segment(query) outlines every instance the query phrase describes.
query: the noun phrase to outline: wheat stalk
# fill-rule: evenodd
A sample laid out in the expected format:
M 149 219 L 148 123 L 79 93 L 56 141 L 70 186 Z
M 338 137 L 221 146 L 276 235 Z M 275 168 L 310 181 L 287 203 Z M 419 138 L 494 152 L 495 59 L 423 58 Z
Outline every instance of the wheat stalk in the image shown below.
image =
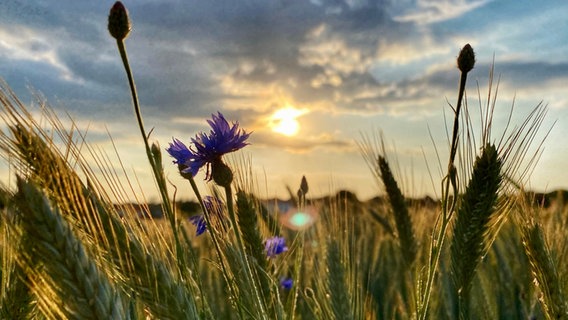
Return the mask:
M 270 283 L 268 277 L 268 266 L 262 238 L 259 228 L 257 214 L 251 198 L 244 191 L 239 190 L 236 195 L 236 202 L 239 227 L 243 236 L 243 240 L 245 245 L 246 254 L 250 255 L 253 259 L 253 265 L 257 266 L 256 272 L 263 295 L 267 300 L 270 296 Z
M 16 262 L 17 253 L 22 251 L 25 247 L 22 243 L 22 238 L 16 236 L 15 232 L 12 232 L 11 228 L 6 227 L 7 224 L 18 225 L 19 221 L 18 217 L 14 217 L 11 208 L 9 214 L 5 207 L 0 217 L 2 224 L 0 225 L 2 236 L 0 241 L 2 258 L 2 263 L 0 269 L 1 273 L 0 294 L 0 318 L 5 319 L 23 319 L 30 318 L 33 307 L 33 296 L 28 286 L 29 278 L 22 266 Z

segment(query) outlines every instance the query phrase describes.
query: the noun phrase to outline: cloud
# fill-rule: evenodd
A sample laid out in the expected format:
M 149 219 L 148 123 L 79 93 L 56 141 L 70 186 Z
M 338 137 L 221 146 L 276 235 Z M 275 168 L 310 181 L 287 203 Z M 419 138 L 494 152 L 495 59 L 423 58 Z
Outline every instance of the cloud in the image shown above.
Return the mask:
M 392 18 L 396 21 L 405 22 L 411 22 L 419 24 L 429 24 L 457 18 L 464 14 L 481 7 L 490 2 L 490 0 L 477 0 L 473 1 L 461 0 L 446 0 L 442 1 L 438 0 L 417 0 L 410 6 L 405 5 L 397 9 L 401 10 Z
M 356 147 L 353 141 L 343 138 L 339 138 L 334 135 L 326 133 L 322 133 L 314 136 L 303 136 L 285 137 L 272 132 L 262 131 L 255 131 L 252 136 L 251 141 L 257 148 L 271 148 L 287 150 L 292 153 L 308 153 L 318 148 L 325 149 L 329 151 L 340 152 L 344 152 L 347 150 L 353 151 Z

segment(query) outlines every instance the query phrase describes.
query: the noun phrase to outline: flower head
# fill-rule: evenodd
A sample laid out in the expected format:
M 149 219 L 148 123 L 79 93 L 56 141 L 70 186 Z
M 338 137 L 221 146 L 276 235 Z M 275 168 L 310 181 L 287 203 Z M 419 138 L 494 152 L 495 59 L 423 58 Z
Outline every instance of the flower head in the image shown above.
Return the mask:
M 205 208 L 206 212 L 209 216 L 210 221 L 212 224 L 219 221 L 223 216 L 223 202 L 216 197 L 206 196 L 203 200 L 203 204 Z M 207 229 L 207 221 L 205 218 L 205 213 L 192 216 L 189 219 L 192 224 L 196 226 L 196 236 L 203 234 Z
M 203 165 L 212 163 L 219 160 L 224 154 L 236 151 L 248 145 L 246 141 L 250 135 L 239 127 L 238 122 L 234 122 L 231 126 L 220 112 L 216 115 L 212 114 L 212 120 L 207 120 L 212 129 L 209 134 L 201 132 L 191 139 L 195 149 L 195 156 L 190 166 L 191 173 L 196 173 Z
M 285 239 L 283 237 L 275 236 L 276 237 L 269 238 L 266 240 L 265 245 L 265 250 L 268 257 L 273 257 L 286 251 L 288 251 L 288 248 L 285 243 Z
M 280 286 L 284 289 L 289 290 L 292 288 L 293 284 L 293 279 L 291 278 L 281 278 L 280 282 Z
M 170 155 L 175 158 L 174 163 L 178 164 L 182 173 L 188 173 L 195 176 L 202 167 L 207 165 L 208 169 L 206 179 L 213 179 L 219 184 L 223 186 L 232 181 L 232 174 L 226 165 L 222 162 L 221 158 L 224 154 L 236 151 L 248 145 L 247 140 L 250 134 L 240 128 L 238 122 L 234 122 L 231 126 L 222 114 L 218 111 L 217 115 L 212 114 L 212 120 L 207 120 L 211 128 L 209 134 L 201 132 L 191 139 L 193 145 L 188 148 L 176 138 L 167 150 Z
M 192 224 L 196 226 L 196 236 L 198 236 L 204 233 L 207 229 L 207 225 L 203 214 L 198 214 L 200 215 L 195 215 L 190 217 L 189 219 Z

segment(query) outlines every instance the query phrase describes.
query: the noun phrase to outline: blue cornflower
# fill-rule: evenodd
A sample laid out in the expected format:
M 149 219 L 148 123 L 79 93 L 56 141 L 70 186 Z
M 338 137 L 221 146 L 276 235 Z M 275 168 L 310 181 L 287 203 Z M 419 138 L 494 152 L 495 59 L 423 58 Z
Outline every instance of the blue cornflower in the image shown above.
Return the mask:
M 218 184 L 222 186 L 228 185 L 232 180 L 232 173 L 228 167 L 223 163 L 221 158 L 224 154 L 236 151 L 248 145 L 247 140 L 250 134 L 240 128 L 238 122 L 234 122 L 231 126 L 222 114 L 218 111 L 217 115 L 212 114 L 212 120 L 206 120 L 212 129 L 208 134 L 201 132 L 191 139 L 193 145 L 188 148 L 176 138 L 167 150 L 170 155 L 175 158 L 174 163 L 178 164 L 181 175 L 190 174 L 193 178 L 203 166 L 207 165 L 207 170 L 206 179 L 213 180 Z
M 238 122 L 234 122 L 231 127 L 220 111 L 217 115 L 212 114 L 212 120 L 207 120 L 212 129 L 209 134 L 201 132 L 191 139 L 192 143 L 195 148 L 194 156 L 190 158 L 190 161 L 185 163 L 189 168 L 185 170 L 190 172 L 195 176 L 200 168 L 207 164 L 212 164 L 219 161 L 224 154 L 236 151 L 248 145 L 246 141 L 250 135 L 240 128 Z M 211 178 L 208 172 L 207 178 Z
M 203 214 L 199 214 L 197 215 L 191 216 L 189 219 L 192 224 L 196 226 L 196 236 L 198 236 L 202 234 L 206 231 L 207 227 L 207 226 L 204 215 Z
M 284 289 L 289 290 L 292 288 L 293 284 L 293 279 L 291 278 L 281 278 L 280 282 L 280 286 Z
M 222 218 L 223 212 L 223 202 L 217 198 L 209 196 L 204 196 L 203 202 L 205 209 L 209 215 L 210 219 L 214 219 L 218 220 L 218 219 Z M 207 229 L 207 222 L 205 218 L 204 214 L 200 214 L 189 217 L 189 219 L 192 224 L 196 226 L 196 236 L 203 234 Z
M 286 251 L 288 251 L 288 248 L 285 243 L 285 239 L 283 237 L 275 236 L 276 237 L 269 238 L 266 240 L 265 245 L 265 250 L 268 257 L 273 257 Z

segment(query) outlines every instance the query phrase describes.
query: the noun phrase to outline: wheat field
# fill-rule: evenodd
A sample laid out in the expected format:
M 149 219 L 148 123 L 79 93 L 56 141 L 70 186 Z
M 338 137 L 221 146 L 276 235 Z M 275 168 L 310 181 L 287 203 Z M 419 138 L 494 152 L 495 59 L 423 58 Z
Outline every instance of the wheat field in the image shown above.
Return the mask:
M 228 122 L 221 113 L 213 114 L 210 133 L 198 133 L 188 146 L 176 139 L 165 150 L 149 139 L 143 123 L 123 41 L 131 27 L 126 10 L 118 1 L 109 14 L 109 31 L 116 41 L 128 77 L 137 121 L 160 196 L 161 218 L 153 218 L 148 203 L 135 204 L 119 203 L 133 186 L 121 182 L 107 155 L 85 141 L 86 133 L 56 112 L 39 96 L 33 106 L 22 103 L 5 82 L 0 88 L 0 152 L 11 172 L 14 185 L 0 188 L 1 277 L 0 318 L 5 319 L 567 319 L 568 214 L 562 192 L 555 197 L 544 197 L 525 190 L 549 129 L 541 128 L 547 108 L 540 103 L 519 123 L 512 123 L 502 132 L 493 132 L 492 117 L 497 99 L 498 85 L 489 74 L 489 92 L 474 99 L 464 97 L 468 73 L 476 64 L 473 48 L 466 44 L 457 58 L 458 93 L 448 136 L 448 159 L 440 160 L 445 175 L 439 182 L 441 198 L 428 201 L 413 201 L 405 196 L 393 168 L 395 155 L 387 153 L 381 135 L 363 135 L 358 143 L 363 157 L 369 166 L 369 178 L 380 185 L 385 193 L 366 202 L 346 191 L 322 198 L 310 198 L 309 179 L 298 177 L 298 185 L 291 187 L 287 206 L 256 196 L 250 163 L 223 156 L 246 147 L 249 134 L 235 122 Z M 198 211 L 188 218 L 175 200 L 162 168 L 171 164 L 172 158 L 198 199 Z M 206 171 L 211 194 L 202 196 L 195 184 L 194 175 Z

